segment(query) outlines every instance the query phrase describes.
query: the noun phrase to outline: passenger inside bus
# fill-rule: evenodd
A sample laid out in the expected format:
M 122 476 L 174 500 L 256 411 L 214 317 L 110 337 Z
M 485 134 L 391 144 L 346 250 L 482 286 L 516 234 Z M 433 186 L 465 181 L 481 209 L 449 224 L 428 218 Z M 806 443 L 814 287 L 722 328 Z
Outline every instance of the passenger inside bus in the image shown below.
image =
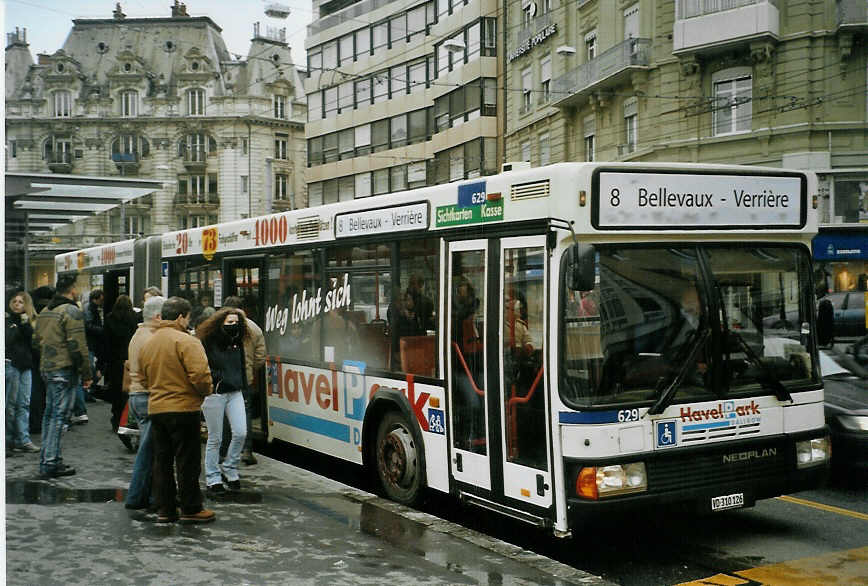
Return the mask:
M 451 336 L 453 356 L 453 385 L 455 389 L 454 397 L 457 403 L 455 413 L 456 428 L 455 446 L 461 449 L 485 451 L 484 440 L 484 375 L 483 360 L 484 344 L 476 325 L 476 314 L 480 306 L 480 302 L 470 281 L 460 274 L 455 280 L 452 307 L 452 329 Z

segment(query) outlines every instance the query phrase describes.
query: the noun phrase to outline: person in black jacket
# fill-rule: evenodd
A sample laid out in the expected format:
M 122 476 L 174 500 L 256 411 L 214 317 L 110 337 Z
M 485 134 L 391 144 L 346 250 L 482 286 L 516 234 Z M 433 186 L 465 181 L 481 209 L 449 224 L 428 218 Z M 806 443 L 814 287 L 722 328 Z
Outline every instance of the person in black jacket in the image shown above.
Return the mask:
M 204 345 L 214 385 L 214 393 L 205 398 L 202 407 L 208 431 L 205 455 L 205 475 L 208 492 L 213 495 L 222 493 L 226 490 L 221 481 L 223 476 L 230 490 L 240 490 L 238 467 L 247 432 L 246 416 L 243 395 L 248 389 L 244 348 L 244 340 L 252 334 L 247 328 L 245 314 L 237 308 L 224 307 L 198 326 L 196 335 Z M 218 459 L 222 440 L 224 415 L 228 418 L 232 436 L 226 455 L 221 466 Z
M 138 321 L 129 296 L 121 294 L 117 299 L 111 312 L 106 316 L 104 328 L 104 340 L 106 351 L 106 367 L 107 397 L 112 405 L 112 417 L 111 422 L 113 430 L 117 432 L 122 412 L 126 402 L 126 398 L 122 390 L 124 363 L 128 357 L 128 345 L 138 326 Z M 132 452 L 132 444 L 127 436 L 121 435 L 121 440 Z
M 29 428 L 33 357 L 31 347 L 33 331 L 32 324 L 35 312 L 31 298 L 25 291 L 15 290 L 8 297 L 7 309 L 5 313 L 5 348 L 6 444 L 7 458 L 14 449 L 24 452 L 37 452 L 40 450 L 31 442 Z

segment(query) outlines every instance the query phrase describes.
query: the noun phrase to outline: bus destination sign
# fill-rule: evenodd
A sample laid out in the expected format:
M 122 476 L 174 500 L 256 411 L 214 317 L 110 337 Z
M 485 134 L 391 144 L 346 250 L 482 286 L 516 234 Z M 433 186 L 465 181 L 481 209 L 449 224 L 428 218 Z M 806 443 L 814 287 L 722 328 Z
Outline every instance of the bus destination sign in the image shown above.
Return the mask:
M 427 202 L 374 210 L 362 211 L 339 214 L 335 215 L 335 237 L 339 238 L 427 229 L 429 220 L 428 207 Z
M 599 229 L 665 229 L 670 228 L 691 229 L 740 228 L 801 228 L 804 224 L 803 207 L 806 201 L 801 177 L 795 176 L 736 175 L 636 172 L 600 172 L 594 226 Z

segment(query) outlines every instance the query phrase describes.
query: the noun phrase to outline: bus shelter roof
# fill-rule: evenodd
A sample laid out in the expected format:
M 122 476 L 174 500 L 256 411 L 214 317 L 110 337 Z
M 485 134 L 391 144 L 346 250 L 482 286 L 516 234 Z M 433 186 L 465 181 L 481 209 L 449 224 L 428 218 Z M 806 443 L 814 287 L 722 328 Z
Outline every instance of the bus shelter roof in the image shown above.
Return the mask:
M 163 188 L 163 181 L 145 179 L 17 172 L 5 172 L 5 241 L 9 243 L 31 235 L 49 232 L 59 227 L 108 210 Z

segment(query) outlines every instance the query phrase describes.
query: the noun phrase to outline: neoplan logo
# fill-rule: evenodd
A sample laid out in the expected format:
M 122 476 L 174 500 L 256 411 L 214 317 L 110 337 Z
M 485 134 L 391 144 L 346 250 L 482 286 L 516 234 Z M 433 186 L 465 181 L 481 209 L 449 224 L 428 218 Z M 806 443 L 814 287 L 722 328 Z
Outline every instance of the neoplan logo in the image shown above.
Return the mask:
M 777 456 L 777 448 L 766 448 L 759 450 L 751 450 L 723 455 L 723 463 L 725 464 L 758 459 Z

